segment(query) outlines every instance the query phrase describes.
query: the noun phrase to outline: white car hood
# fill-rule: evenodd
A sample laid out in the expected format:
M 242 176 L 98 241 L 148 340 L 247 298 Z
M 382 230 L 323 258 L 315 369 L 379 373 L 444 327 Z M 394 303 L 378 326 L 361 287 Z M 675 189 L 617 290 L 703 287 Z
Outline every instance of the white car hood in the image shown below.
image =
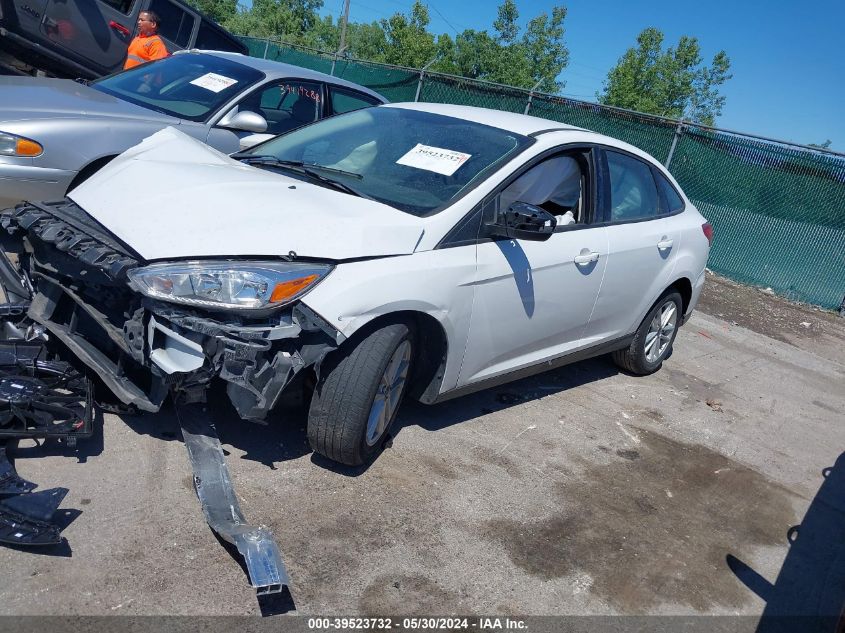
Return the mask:
M 278 173 L 247 166 L 174 129 L 166 128 L 120 155 L 99 172 L 70 193 L 68 197 L 146 260 L 224 256 L 281 256 L 293 251 L 300 256 L 339 260 L 360 257 L 411 254 L 423 235 L 422 220 L 383 204 L 293 179 Z

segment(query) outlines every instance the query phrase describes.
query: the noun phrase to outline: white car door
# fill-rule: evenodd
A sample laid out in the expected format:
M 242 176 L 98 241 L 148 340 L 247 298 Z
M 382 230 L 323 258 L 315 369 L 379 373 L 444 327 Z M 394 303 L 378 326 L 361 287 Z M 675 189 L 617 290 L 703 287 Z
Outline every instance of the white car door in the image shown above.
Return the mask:
M 486 201 L 483 210 L 485 221 L 515 202 L 525 202 L 546 209 L 558 218 L 558 227 L 546 241 L 509 240 L 481 240 L 477 247 L 477 270 L 469 335 L 457 386 L 474 383 L 548 360 L 579 347 L 601 286 L 608 246 L 606 228 L 592 226 L 595 188 L 590 168 L 592 161 L 589 149 L 547 157 L 519 175 L 498 193 Z
M 681 237 L 676 217 L 667 217 L 661 208 L 661 201 L 666 199 L 658 191 L 651 165 L 638 157 L 621 152 L 606 150 L 609 196 L 605 196 L 609 207 L 606 211 L 607 229 L 609 248 L 607 268 L 597 303 L 585 335 L 585 343 L 589 344 L 609 341 L 633 333 L 652 304 L 673 281 L 672 276 Z

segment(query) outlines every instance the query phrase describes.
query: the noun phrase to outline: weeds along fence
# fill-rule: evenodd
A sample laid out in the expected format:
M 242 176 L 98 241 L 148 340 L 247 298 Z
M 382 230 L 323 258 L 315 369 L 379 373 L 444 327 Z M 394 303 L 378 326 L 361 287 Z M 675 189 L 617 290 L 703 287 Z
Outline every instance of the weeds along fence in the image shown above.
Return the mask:
M 613 136 L 641 148 L 665 164 L 695 204 L 715 228 L 715 239 L 708 266 L 714 271 L 741 282 L 769 288 L 788 298 L 838 309 L 845 298 L 845 158 L 843 154 L 643 114 L 557 96 L 448 75 L 357 60 L 266 39 L 242 37 L 251 55 L 280 61 L 327 73 L 372 88 L 391 101 L 420 101 L 470 105 L 535 115 Z

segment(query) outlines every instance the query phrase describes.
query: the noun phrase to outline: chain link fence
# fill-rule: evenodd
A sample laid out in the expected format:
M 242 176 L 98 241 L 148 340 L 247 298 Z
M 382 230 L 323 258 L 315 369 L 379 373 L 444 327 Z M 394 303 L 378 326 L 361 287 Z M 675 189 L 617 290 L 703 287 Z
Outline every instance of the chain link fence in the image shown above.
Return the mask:
M 250 54 L 324 72 L 371 88 L 392 101 L 421 101 L 468 105 L 520 112 L 588 129 L 626 141 L 646 151 L 666 165 L 693 202 L 715 227 L 715 238 L 708 265 L 714 271 L 741 282 L 770 288 L 784 297 L 838 309 L 845 300 L 845 155 L 724 130 L 692 125 L 668 119 L 482 81 L 352 59 L 271 40 L 243 37 Z

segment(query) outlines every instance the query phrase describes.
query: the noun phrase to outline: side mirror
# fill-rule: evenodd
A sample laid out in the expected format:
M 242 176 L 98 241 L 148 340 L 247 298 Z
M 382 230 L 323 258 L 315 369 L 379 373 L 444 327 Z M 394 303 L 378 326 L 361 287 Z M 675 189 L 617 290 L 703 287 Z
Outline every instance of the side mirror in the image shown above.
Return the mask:
M 265 118 L 255 112 L 247 111 L 240 111 L 230 117 L 228 115 L 219 125 L 226 128 L 256 133 L 264 133 L 267 129 L 267 122 Z
M 504 212 L 500 211 L 494 221 L 485 225 L 488 235 L 513 239 L 519 239 L 535 241 L 545 241 L 552 235 L 555 229 L 557 222 L 554 216 L 545 210 L 534 205 L 522 202 L 515 202 Z

